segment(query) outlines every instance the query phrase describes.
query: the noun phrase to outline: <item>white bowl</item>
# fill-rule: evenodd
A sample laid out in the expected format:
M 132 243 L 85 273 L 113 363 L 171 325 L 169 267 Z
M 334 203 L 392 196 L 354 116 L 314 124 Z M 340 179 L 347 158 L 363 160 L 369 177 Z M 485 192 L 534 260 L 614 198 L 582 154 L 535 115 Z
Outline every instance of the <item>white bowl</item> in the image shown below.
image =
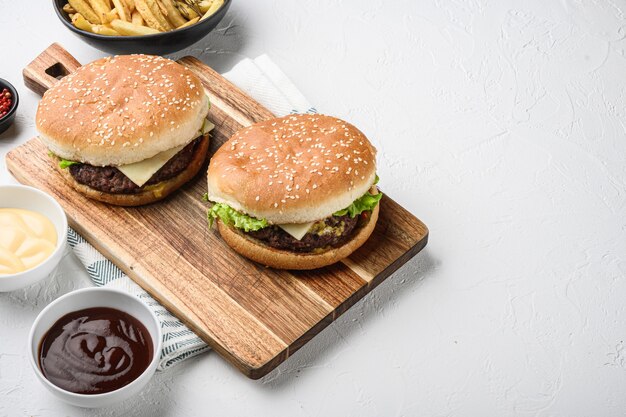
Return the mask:
M 155 372 L 158 364 L 162 345 L 162 335 L 159 321 L 154 313 L 140 300 L 134 296 L 118 290 L 100 287 L 94 287 L 77 290 L 60 297 L 43 309 L 34 322 L 29 334 L 29 342 L 28 346 L 31 364 L 38 378 L 49 391 L 65 402 L 81 407 L 92 408 L 108 406 L 122 401 L 138 393 L 143 389 Z M 127 313 L 139 320 L 147 329 L 152 339 L 154 356 L 146 370 L 136 379 L 127 385 L 110 392 L 99 394 L 78 394 L 60 388 L 45 378 L 39 366 L 39 345 L 46 332 L 50 329 L 55 322 L 65 315 L 72 312 L 92 307 L 107 307 L 117 309 Z
M 48 276 L 58 264 L 62 257 L 66 242 L 68 226 L 66 216 L 60 204 L 51 196 L 35 188 L 18 185 L 0 185 L 0 208 L 15 208 L 35 211 L 47 217 L 53 224 L 57 233 L 57 246 L 52 254 L 40 264 L 28 270 L 16 274 L 0 275 L 0 292 L 13 291 L 30 285 Z

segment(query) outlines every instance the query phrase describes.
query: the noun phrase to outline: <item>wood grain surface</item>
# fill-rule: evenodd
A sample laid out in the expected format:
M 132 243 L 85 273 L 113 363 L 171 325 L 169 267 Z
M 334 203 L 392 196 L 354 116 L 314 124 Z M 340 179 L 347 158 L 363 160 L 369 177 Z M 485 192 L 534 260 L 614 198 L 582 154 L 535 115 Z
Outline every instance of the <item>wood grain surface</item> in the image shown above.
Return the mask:
M 44 145 L 36 138 L 7 153 L 7 165 L 11 173 L 21 182 L 38 188 L 52 195 L 65 209 L 71 226 L 108 258 L 192 329 L 215 350 L 251 378 L 260 378 L 280 364 L 427 245 L 428 230 L 422 222 L 387 196 L 381 200 L 380 218 L 373 234 L 365 245 L 342 263 L 314 271 L 294 272 L 273 270 L 243 259 L 224 244 L 216 230 L 208 228 L 206 216 L 208 205 L 200 199 L 206 191 L 205 175 L 200 175 L 168 199 L 152 205 L 134 208 L 110 206 L 87 199 L 68 186 L 54 168 Z M 178 61 L 201 77 L 212 103 L 210 118 L 216 126 L 211 139 L 211 154 L 235 132 L 243 126 L 272 117 L 271 113 L 213 70 L 195 58 L 185 57 Z M 45 73 L 49 68 L 61 66 L 71 73 L 80 64 L 55 43 L 24 70 L 25 84 L 41 94 L 58 79 Z

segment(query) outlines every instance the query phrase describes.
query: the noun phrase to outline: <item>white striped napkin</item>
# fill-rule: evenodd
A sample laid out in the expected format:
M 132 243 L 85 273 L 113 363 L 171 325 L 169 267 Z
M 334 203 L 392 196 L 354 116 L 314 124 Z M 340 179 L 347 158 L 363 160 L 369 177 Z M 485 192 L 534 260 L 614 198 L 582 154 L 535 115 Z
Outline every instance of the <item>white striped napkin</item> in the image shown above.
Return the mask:
M 173 365 L 209 349 L 207 345 L 194 333 L 156 301 L 118 268 L 88 243 L 75 231 L 70 229 L 68 236 L 68 243 L 81 262 L 86 268 L 91 279 L 96 286 L 103 286 L 121 289 L 138 297 L 148 305 L 160 319 L 163 336 L 163 346 L 158 370 L 164 370 Z M 243 60 L 224 76 L 278 116 L 293 113 L 316 112 L 304 97 L 282 71 L 265 54 L 253 60 L 249 59 Z

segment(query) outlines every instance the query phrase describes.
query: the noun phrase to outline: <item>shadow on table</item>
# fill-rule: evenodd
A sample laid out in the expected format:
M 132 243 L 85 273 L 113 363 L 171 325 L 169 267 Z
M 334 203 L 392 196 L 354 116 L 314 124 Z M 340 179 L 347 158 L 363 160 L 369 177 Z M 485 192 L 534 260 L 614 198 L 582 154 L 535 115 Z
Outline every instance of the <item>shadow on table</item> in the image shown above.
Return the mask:
M 380 310 L 391 304 L 395 304 L 402 298 L 408 297 L 411 293 L 410 289 L 419 285 L 441 262 L 432 256 L 429 251 L 425 249 L 352 307 L 288 359 L 267 375 L 260 380 L 260 388 L 273 389 L 291 385 L 296 378 L 304 377 L 307 369 L 316 367 L 328 361 L 341 347 L 349 342 L 351 335 L 366 326 L 368 321 L 380 314 Z
M 15 122 L 5 131 L 0 134 L 0 141 L 4 143 L 13 143 L 17 144 L 19 135 L 23 129 L 19 120 L 17 116 Z
M 58 265 L 49 276 L 27 287 L 10 292 L 0 293 L 0 302 L 5 303 L 17 309 L 25 309 L 39 312 L 51 302 L 63 295 L 72 291 L 92 285 L 89 280 L 83 267 L 70 248 L 66 247 L 61 260 Z
M 66 247 L 61 263 L 63 266 L 55 269 L 51 275 L 41 281 L 26 288 L 6 293 L 0 293 L 0 303 L 6 303 L 5 308 L 11 307 L 15 309 L 15 314 L 21 314 L 20 310 L 24 309 L 38 312 L 51 302 L 60 296 L 77 289 L 93 285 L 89 279 L 84 268 L 71 249 Z M 75 411 L 66 415 L 81 416 L 85 415 L 102 416 L 120 416 L 155 417 L 155 410 L 158 410 L 158 415 L 180 415 L 174 408 L 175 402 L 170 388 L 171 380 L 168 372 L 157 372 L 140 394 L 136 395 L 125 401 L 114 406 L 91 410 L 67 405 Z M 2 409 L 0 405 L 0 415 L 2 415 Z
M 237 12 L 231 8 L 216 28 L 210 34 L 200 41 L 189 47 L 183 50 L 170 55 L 168 57 L 175 60 L 190 55 L 199 59 L 219 73 L 225 72 L 229 70 L 237 63 L 245 57 L 239 53 L 243 48 L 247 39 L 245 26 L 238 23 L 238 19 Z

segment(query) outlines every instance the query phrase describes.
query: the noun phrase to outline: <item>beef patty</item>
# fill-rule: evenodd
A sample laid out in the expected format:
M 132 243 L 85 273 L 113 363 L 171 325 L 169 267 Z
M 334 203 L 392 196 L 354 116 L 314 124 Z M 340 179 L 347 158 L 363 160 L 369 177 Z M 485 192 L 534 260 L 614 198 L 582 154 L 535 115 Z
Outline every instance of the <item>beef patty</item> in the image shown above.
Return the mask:
M 287 250 L 295 252 L 311 252 L 317 249 L 339 246 L 345 242 L 350 236 L 358 224 L 359 217 L 352 218 L 348 215 L 342 216 L 331 216 L 313 225 L 310 231 L 299 241 L 278 226 L 272 226 L 266 227 L 257 231 L 243 232 L 249 236 L 262 241 L 267 245 L 276 249 Z
M 110 166 L 100 167 L 82 163 L 71 165 L 69 168 L 71 174 L 76 181 L 99 191 L 115 194 L 134 194 L 143 191 L 144 187 L 168 180 L 176 176 L 186 169 L 189 164 L 193 159 L 196 148 L 202 137 L 199 137 L 190 143 L 176 154 L 163 166 L 141 187 L 134 183 L 116 167 Z

